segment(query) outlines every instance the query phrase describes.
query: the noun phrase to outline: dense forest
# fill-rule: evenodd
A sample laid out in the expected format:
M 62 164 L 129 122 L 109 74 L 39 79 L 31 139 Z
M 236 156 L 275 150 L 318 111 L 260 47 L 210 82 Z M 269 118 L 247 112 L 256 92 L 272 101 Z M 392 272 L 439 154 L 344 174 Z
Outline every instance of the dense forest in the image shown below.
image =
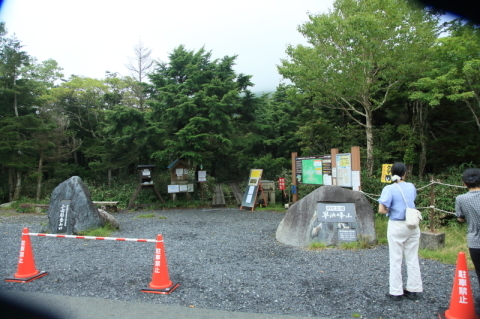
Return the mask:
M 234 71 L 236 55 L 215 59 L 206 48 L 190 49 L 182 44 L 170 51 L 168 61 L 156 61 L 151 58 L 151 51 L 140 42 L 134 49 L 135 57 L 130 63 L 130 77 L 107 71 L 103 80 L 73 75 L 66 77 L 55 60 L 39 61 L 26 52 L 20 39 L 8 33 L 6 24 L 0 24 L 0 181 L 0 202 L 7 202 L 23 197 L 46 199 L 57 184 L 75 175 L 91 183 L 121 184 L 136 177 L 136 165 L 155 164 L 157 173 L 165 173 L 169 164 L 179 158 L 191 165 L 193 173 L 201 167 L 217 182 L 246 179 L 251 168 L 263 168 L 265 179 L 275 179 L 288 173 L 291 167 L 291 151 L 303 156 L 329 154 L 331 147 L 347 153 L 353 145 L 362 149 L 362 172 L 367 176 L 379 175 L 382 163 L 405 162 L 415 176 L 423 177 L 443 172 L 452 167 L 480 165 L 480 150 L 477 139 L 480 132 L 480 30 L 477 25 L 460 19 L 445 23 L 441 22 L 441 13 L 413 5 L 408 0 L 336 0 L 331 12 L 308 16 L 310 20 L 297 28 L 307 41 L 307 45 L 288 45 L 285 59 L 278 62 L 278 71 L 290 84 L 279 84 L 273 93 L 253 94 L 251 76 Z M 159 189 L 166 192 L 166 184 Z

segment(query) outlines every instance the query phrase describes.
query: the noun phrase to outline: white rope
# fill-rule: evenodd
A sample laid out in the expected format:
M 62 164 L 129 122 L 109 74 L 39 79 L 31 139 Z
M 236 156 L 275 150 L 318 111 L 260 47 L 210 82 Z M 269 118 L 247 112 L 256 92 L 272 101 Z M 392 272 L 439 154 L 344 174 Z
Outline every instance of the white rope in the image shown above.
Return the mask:
M 435 184 L 459 188 L 467 188 L 464 186 L 456 185 L 443 183 L 436 181 L 432 180 L 430 183 L 422 187 L 418 188 L 417 187 L 417 191 L 421 190 Z M 416 209 L 434 209 L 435 211 L 439 211 L 448 214 L 457 215 L 453 212 L 446 211 L 438 208 L 434 206 L 430 206 L 428 207 L 416 207 Z M 375 201 L 377 201 L 377 199 L 371 196 L 375 196 L 380 197 L 380 195 L 366 193 L 362 191 L 358 191 L 360 192 L 371 199 Z
M 432 209 L 440 211 L 448 214 L 452 214 L 455 215 L 455 213 L 454 212 L 450 212 L 437 208 L 434 206 L 430 206 L 428 207 L 416 207 L 416 209 Z
M 378 197 L 381 195 L 369 194 L 362 191 L 359 192 L 363 193 L 366 197 L 370 197 L 369 198 L 375 201 L 377 201 L 377 199 L 370 196 L 368 195 L 378 196 Z
M 364 193 L 362 194 L 375 196 L 381 197 L 379 196 L 381 195 L 375 194 L 366 193 L 360 190 L 359 192 Z
M 416 191 L 421 190 L 436 183 L 437 182 L 433 181 L 431 183 L 422 187 L 416 189 L 418 190 Z
M 446 211 L 438 208 L 436 208 L 434 209 L 440 211 L 444 213 L 451 214 L 455 215 L 455 213 Z
M 442 183 L 438 182 L 434 182 L 437 184 L 441 185 L 454 187 L 461 188 L 466 188 L 466 186 L 455 185 Z

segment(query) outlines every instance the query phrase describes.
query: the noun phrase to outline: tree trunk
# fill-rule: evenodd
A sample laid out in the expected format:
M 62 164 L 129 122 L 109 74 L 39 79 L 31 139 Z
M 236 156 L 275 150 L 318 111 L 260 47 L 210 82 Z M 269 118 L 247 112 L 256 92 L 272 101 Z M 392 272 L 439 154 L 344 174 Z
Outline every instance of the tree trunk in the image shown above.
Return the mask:
M 109 188 L 111 186 L 111 182 L 112 170 L 110 169 L 108 169 L 108 184 Z
M 368 173 L 369 177 L 373 175 L 374 162 L 373 149 L 374 145 L 373 134 L 372 115 L 371 111 L 366 110 L 366 128 L 367 150 L 367 158 L 366 169 Z
M 21 184 L 21 173 L 18 171 L 17 170 L 16 176 L 16 180 L 14 193 L 12 199 L 14 201 L 18 200 L 20 198 Z
M 14 187 L 14 169 L 11 167 L 9 167 L 8 179 L 9 185 L 9 201 L 10 203 L 13 199 Z
M 468 100 L 464 100 L 465 103 L 471 111 L 471 112 L 473 116 L 478 129 L 480 132 L 480 122 L 479 118 L 476 113 L 473 106 L 472 105 Z
M 425 102 L 415 101 L 413 102 L 415 115 L 414 120 L 418 131 L 420 146 L 421 148 L 419 158 L 418 177 L 422 178 L 425 172 L 425 168 L 427 160 L 427 147 L 426 128 L 427 124 L 426 121 L 428 113 L 428 106 Z
M 38 173 L 37 180 L 36 199 L 39 200 L 40 200 L 43 175 L 42 170 L 43 172 L 43 154 L 41 151 L 38 164 L 38 168 L 37 173 Z

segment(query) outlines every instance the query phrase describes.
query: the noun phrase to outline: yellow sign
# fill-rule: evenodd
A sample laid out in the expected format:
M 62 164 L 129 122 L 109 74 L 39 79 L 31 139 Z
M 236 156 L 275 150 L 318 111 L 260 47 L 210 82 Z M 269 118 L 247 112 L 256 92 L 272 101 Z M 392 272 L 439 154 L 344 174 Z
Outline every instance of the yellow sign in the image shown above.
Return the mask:
M 251 176 L 249 177 L 257 177 L 257 178 L 261 177 L 263 170 L 259 169 L 252 169 L 251 172 Z
M 339 164 L 337 165 L 342 166 L 350 166 L 350 156 L 348 155 L 342 155 L 338 157 L 340 157 L 340 158 Z
M 262 175 L 263 171 L 263 169 L 252 169 L 251 171 L 248 185 L 252 186 L 256 186 L 258 185 Z
M 391 168 L 393 164 L 382 164 L 382 171 L 381 182 L 384 183 L 391 183 Z

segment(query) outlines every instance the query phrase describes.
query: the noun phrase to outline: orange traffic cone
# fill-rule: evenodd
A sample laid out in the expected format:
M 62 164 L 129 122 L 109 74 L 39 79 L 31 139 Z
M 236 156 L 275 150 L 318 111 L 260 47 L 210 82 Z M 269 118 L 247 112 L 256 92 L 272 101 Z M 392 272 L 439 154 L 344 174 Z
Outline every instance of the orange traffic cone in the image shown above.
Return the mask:
M 445 311 L 439 311 L 438 318 L 445 319 L 476 319 L 478 318 L 475 312 L 474 299 L 470 283 L 469 273 L 464 252 L 459 252 L 457 260 L 455 275 L 449 309 Z
M 153 269 L 152 280 L 149 284 L 148 288 L 141 289 L 142 292 L 150 293 L 165 294 L 169 294 L 175 290 L 179 285 L 179 283 L 173 283 L 169 278 L 167 262 L 162 235 L 157 235 Z
M 38 271 L 35 266 L 33 251 L 31 247 L 30 236 L 28 235 L 29 231 L 28 228 L 24 228 L 22 232 L 22 237 L 17 271 L 13 277 L 9 277 L 5 278 L 5 281 L 14 282 L 23 282 L 21 283 L 29 282 L 44 276 L 48 274 L 48 272 L 42 271 Z

